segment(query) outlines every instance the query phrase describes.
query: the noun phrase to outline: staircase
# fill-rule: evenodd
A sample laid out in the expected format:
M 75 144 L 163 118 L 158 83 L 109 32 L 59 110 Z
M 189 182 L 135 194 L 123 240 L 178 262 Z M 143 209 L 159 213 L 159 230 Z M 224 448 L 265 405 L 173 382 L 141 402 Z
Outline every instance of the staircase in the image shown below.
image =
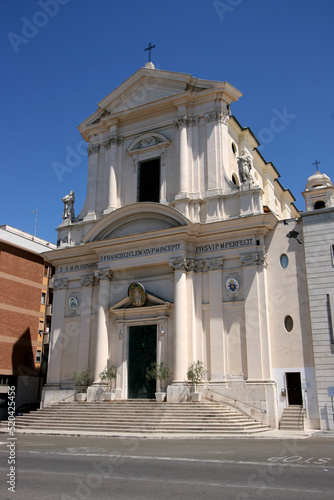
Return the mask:
M 284 409 L 279 428 L 282 430 L 304 430 L 304 410 L 302 406 L 299 406 L 291 406 Z
M 16 430 L 23 433 L 26 431 L 38 433 L 40 431 L 51 434 L 86 434 L 120 436 L 128 435 L 135 436 L 160 435 L 167 436 L 188 435 L 206 437 L 227 434 L 252 434 L 269 430 L 269 428 L 253 419 L 237 412 L 220 403 L 208 402 L 195 403 L 191 402 L 173 403 L 158 403 L 154 400 L 140 400 L 136 399 L 108 402 L 62 402 L 47 408 L 16 417 Z M 0 431 L 7 427 L 7 422 L 1 422 Z

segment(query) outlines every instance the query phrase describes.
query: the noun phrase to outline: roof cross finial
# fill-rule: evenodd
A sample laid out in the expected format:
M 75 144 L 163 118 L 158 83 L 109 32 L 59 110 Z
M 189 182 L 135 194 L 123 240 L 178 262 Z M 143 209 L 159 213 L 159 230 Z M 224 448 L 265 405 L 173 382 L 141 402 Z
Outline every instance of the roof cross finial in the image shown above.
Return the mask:
M 312 164 L 315 165 L 316 165 L 316 169 L 318 172 L 318 164 L 322 163 L 321 162 L 317 160 Z
M 152 45 L 151 42 L 150 42 L 148 47 L 143 50 L 148 51 L 149 51 L 149 62 L 151 62 L 151 50 L 154 48 L 156 48 L 156 45 Z

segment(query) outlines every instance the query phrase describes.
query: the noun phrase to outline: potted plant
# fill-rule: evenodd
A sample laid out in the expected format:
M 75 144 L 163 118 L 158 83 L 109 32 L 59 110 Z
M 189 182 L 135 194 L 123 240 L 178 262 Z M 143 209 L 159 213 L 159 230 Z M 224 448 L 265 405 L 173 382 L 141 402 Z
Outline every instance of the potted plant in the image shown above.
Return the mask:
M 193 384 L 194 384 L 194 391 L 191 393 L 192 401 L 197 402 L 201 401 L 201 393 L 197 392 L 197 384 L 205 380 L 206 372 L 204 368 L 204 363 L 201 361 L 196 361 L 191 364 L 188 369 L 187 374 L 187 380 Z
M 72 377 L 74 381 L 75 385 L 79 390 L 76 394 L 76 400 L 81 402 L 86 401 L 87 395 L 87 387 L 92 376 L 92 370 L 86 368 L 81 371 L 77 371 L 73 372 Z
M 115 391 L 113 390 L 113 386 L 115 382 L 117 376 L 118 370 L 116 366 L 115 365 L 111 365 L 108 367 L 106 366 L 103 371 L 99 374 L 100 378 L 101 381 L 107 383 L 108 385 L 109 390 L 105 394 L 105 399 L 106 401 L 110 401 L 115 400 Z
M 150 368 L 146 368 L 146 380 L 157 380 L 157 392 L 155 393 L 156 401 L 161 402 L 165 401 L 166 393 L 167 392 L 161 391 L 161 381 L 165 380 L 172 375 L 171 374 L 168 368 L 164 366 L 164 363 L 157 364 L 156 362 L 152 362 Z

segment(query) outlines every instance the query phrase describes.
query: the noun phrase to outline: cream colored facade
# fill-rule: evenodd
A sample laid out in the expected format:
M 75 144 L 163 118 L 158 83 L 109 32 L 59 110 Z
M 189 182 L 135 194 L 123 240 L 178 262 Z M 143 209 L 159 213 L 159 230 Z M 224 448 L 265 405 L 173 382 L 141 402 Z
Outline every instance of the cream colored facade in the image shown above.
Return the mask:
M 117 398 L 126 399 L 130 396 L 134 365 L 131 360 L 134 334 L 140 326 L 153 325 L 155 329 L 155 359 L 169 367 L 173 375 L 168 381 L 167 397 L 169 401 L 186 400 L 189 390 L 185 375 L 189 364 L 198 360 L 204 361 L 208 379 L 199 387 L 205 397 L 225 401 L 277 428 L 284 408 L 294 399 L 287 382 L 289 373 L 299 374 L 299 386 L 295 388 L 307 413 L 306 425 L 317 428 L 319 421 L 305 270 L 302 265 L 303 248 L 294 235 L 299 232 L 294 197 L 278 181 L 279 175 L 273 164 L 266 162 L 256 148 L 259 144 L 250 129 L 241 127 L 229 109 L 242 94 L 228 83 L 196 79 L 187 74 L 157 70 L 150 65 L 139 70 L 98 104 L 98 110 L 79 126 L 79 130 L 88 144 L 89 163 L 86 202 L 78 217 L 65 210 L 63 223 L 58 228 L 58 246 L 51 259 L 55 267 L 52 345 L 49 363 L 48 380 L 44 392 L 45 404 L 73 395 L 71 373 L 89 366 L 94 372 L 94 382 L 87 392 L 90 400 L 104 397 L 99 375 L 106 364 L 115 364 L 119 370 L 116 385 Z M 141 283 L 148 297 L 142 306 L 131 304 L 128 290 L 131 283 Z M 293 319 L 293 328 L 289 333 L 285 325 L 287 315 Z M 284 253 L 288 259 L 288 266 L 283 268 L 280 261 Z

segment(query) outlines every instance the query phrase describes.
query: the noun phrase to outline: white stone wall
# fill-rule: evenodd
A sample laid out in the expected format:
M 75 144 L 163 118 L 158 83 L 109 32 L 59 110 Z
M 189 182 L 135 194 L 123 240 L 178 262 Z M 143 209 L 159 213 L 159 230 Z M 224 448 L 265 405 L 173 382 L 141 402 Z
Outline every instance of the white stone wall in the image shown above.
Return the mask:
M 331 399 L 328 395 L 328 387 L 334 387 L 334 351 L 333 328 L 333 313 L 330 309 L 329 297 L 334 294 L 334 266 L 331 252 L 334 241 L 334 209 L 324 209 L 319 211 L 307 212 L 302 213 L 306 265 L 307 269 L 307 278 L 310 308 L 316 377 L 319 405 L 320 420 L 322 429 L 334 429 L 334 417 L 332 411 Z

